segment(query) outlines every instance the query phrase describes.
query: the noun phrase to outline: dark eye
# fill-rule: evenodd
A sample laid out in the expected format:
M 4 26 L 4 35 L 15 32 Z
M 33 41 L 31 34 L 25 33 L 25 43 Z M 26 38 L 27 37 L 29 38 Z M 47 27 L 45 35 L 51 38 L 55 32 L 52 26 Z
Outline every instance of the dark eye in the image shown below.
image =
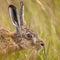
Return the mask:
M 32 35 L 31 34 L 27 34 L 27 36 L 30 40 L 32 37 Z

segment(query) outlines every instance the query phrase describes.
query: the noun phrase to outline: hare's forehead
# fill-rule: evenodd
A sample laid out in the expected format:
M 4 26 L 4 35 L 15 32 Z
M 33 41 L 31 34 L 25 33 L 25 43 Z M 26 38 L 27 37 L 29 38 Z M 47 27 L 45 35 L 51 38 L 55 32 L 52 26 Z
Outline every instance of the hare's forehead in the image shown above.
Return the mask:
M 28 33 L 33 35 L 37 35 L 37 32 L 33 30 L 25 28 L 25 29 L 22 30 L 23 33 L 28 34 Z

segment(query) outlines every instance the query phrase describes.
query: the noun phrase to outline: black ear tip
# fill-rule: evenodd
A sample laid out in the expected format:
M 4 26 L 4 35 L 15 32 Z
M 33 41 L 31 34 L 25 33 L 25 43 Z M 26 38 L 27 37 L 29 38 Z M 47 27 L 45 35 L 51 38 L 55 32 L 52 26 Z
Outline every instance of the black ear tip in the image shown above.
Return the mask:
M 16 9 L 17 8 L 13 5 L 9 5 L 8 8 L 12 8 Z
M 13 7 L 13 5 L 9 5 L 9 7 Z

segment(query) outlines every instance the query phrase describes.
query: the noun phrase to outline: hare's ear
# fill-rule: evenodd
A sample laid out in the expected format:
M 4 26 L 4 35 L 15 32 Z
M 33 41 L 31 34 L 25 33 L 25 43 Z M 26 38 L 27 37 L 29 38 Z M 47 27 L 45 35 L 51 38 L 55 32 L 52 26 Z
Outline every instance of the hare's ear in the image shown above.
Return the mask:
M 9 7 L 9 12 L 11 19 L 13 23 L 13 25 L 18 26 L 19 26 L 18 20 L 17 17 L 16 7 L 13 5 L 9 5 L 8 9 Z
M 23 1 L 20 1 L 20 10 L 19 14 L 20 18 L 20 22 L 21 26 L 24 25 L 24 6 Z
M 14 26 L 16 26 L 17 32 L 19 31 L 19 22 L 18 21 L 16 8 L 14 5 L 9 5 L 8 10 L 9 8 L 9 13 Z

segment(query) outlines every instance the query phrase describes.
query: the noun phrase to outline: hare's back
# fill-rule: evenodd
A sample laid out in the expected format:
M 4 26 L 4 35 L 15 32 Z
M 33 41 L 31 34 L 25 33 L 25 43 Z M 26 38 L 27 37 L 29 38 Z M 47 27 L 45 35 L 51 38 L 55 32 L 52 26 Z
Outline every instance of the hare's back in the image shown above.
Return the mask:
M 12 40 L 13 39 L 9 36 L 10 32 L 4 29 L 0 29 L 0 53 L 5 54 L 3 53 L 8 53 L 14 50 L 17 50 L 15 49 L 19 46 Z

